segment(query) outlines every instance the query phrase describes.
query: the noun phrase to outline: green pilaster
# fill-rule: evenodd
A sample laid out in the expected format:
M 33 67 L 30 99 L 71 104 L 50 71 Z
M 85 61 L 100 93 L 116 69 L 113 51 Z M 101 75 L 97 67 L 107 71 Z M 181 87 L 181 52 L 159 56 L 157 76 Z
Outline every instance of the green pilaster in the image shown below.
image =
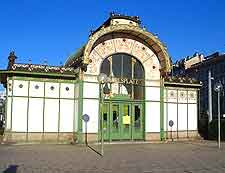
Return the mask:
M 164 124 L 164 80 L 161 76 L 160 83 L 160 139 L 163 140 L 165 139 Z
M 58 128 L 57 141 L 59 141 L 60 125 L 61 111 L 61 83 L 59 83 L 59 100 L 58 105 L 59 103 L 58 116 Z
M 42 137 L 42 141 L 44 141 L 45 125 L 45 101 L 46 97 L 45 99 L 46 93 L 46 82 L 44 82 L 43 87 L 44 87 L 44 91 L 43 104 L 42 117 L 43 115 L 43 128 Z
M 83 107 L 83 80 L 80 80 L 79 83 L 79 101 L 78 105 L 79 103 L 78 118 L 78 140 L 77 138 L 78 142 L 78 143 L 82 143 L 83 142 L 82 133 L 82 123 Z
M 4 110 L 5 118 L 5 128 L 6 126 L 7 127 L 7 123 L 8 111 L 8 103 L 9 105 L 8 100 L 8 76 L 7 78 L 7 84 L 6 91 L 6 95 L 5 106 L 4 104 L 5 108 Z M 11 104 L 11 103 L 10 102 L 10 104 Z M 6 129 L 7 129 L 7 128 L 6 128 Z
M 14 79 L 12 76 L 12 83 L 11 87 L 12 91 L 11 100 L 11 115 L 10 115 L 11 117 L 10 128 L 12 132 L 12 121 L 13 109 L 13 105 L 14 91 Z
M 28 81 L 28 89 L 27 93 L 28 91 L 27 102 L 27 126 L 26 137 L 26 141 L 28 141 L 28 137 L 29 125 L 29 109 L 30 95 L 30 81 Z

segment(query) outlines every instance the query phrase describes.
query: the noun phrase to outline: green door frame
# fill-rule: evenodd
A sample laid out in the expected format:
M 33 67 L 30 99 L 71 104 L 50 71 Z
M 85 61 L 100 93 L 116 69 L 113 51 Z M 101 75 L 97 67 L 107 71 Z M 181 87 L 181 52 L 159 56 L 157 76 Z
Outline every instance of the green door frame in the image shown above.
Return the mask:
M 103 112 L 103 113 L 105 117 L 104 128 L 103 127 L 104 133 L 104 140 L 106 141 L 119 140 L 144 140 L 145 132 L 145 125 L 144 102 L 137 101 L 117 100 L 106 100 L 102 109 L 100 112 L 104 111 Z M 129 110 L 129 114 L 131 117 L 130 121 L 129 132 L 126 137 L 124 133 L 124 126 L 125 126 L 122 121 L 123 116 L 124 112 L 123 107 L 124 105 L 128 105 L 130 106 Z M 118 112 L 119 116 L 118 123 L 118 135 L 114 134 L 113 133 L 113 105 L 118 105 Z M 134 122 L 135 118 L 135 106 L 139 106 L 140 110 L 140 126 L 141 130 L 139 132 L 135 132 L 135 126 Z M 99 129 L 99 140 L 101 137 L 101 129 Z

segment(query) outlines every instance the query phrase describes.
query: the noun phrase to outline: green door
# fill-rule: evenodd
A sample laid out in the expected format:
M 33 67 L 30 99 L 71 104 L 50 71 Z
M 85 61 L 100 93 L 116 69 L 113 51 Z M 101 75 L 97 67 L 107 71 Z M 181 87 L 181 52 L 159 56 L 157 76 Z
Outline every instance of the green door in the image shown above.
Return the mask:
M 105 141 L 106 139 L 106 141 L 110 139 L 110 118 L 109 105 L 110 107 L 109 103 L 104 103 L 102 107 L 103 119 L 103 130 L 104 134 L 103 135 Z
M 120 140 L 127 140 L 144 139 L 144 122 L 142 104 L 135 104 L 120 102 L 110 102 L 112 103 L 107 103 L 103 104 L 102 108 L 103 118 L 103 127 L 104 139 L 105 141 Z M 101 133 L 101 128 L 100 130 L 100 135 Z
M 121 137 L 122 141 L 124 138 L 125 140 L 128 139 L 132 139 L 131 132 L 132 123 L 131 108 L 131 104 L 121 104 L 121 115 L 120 113 L 121 117 Z
M 110 133 L 111 131 L 110 136 L 111 140 L 119 140 L 120 138 L 120 131 L 121 133 L 120 126 L 120 104 L 116 103 L 113 103 L 112 106 L 111 117 L 110 119 L 111 123 L 110 121 L 111 126 Z
M 131 139 L 131 104 L 117 103 L 112 103 L 111 119 L 111 127 L 110 134 L 111 140 L 116 140 Z
M 134 104 L 133 107 L 133 126 L 132 130 L 133 134 L 133 139 L 144 139 L 144 122 L 143 111 L 142 104 Z

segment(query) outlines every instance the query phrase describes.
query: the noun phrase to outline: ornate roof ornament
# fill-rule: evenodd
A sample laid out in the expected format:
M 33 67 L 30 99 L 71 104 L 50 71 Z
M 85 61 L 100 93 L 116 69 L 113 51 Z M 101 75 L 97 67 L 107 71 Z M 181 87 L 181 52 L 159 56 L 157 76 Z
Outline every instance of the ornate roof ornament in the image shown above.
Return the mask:
M 15 64 L 15 60 L 18 58 L 15 56 L 15 52 L 13 51 L 11 51 L 8 58 L 8 65 L 7 69 L 11 70 L 13 66 Z

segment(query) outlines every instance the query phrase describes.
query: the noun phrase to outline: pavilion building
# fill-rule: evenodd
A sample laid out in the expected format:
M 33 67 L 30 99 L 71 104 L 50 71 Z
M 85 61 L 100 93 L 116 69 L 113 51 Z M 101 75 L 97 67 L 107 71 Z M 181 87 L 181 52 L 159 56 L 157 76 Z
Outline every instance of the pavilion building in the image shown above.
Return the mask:
M 173 138 L 193 138 L 198 137 L 198 129 L 197 125 L 198 115 L 198 93 L 200 86 L 199 82 L 190 78 L 182 77 L 170 77 L 171 66 L 172 62 L 168 54 L 167 49 L 157 37 L 141 26 L 140 18 L 136 17 L 127 16 L 116 14 L 111 14 L 109 18 L 97 29 L 91 33 L 86 44 L 68 58 L 63 66 L 38 65 L 29 63 L 25 64 L 16 63 L 16 56 L 14 52 L 11 52 L 8 58 L 8 69 L 0 71 L 0 80 L 6 89 L 6 118 L 5 141 L 16 141 L 77 142 L 79 143 L 84 141 L 86 131 L 88 142 L 99 141 L 103 130 L 104 140 L 109 142 L 117 140 L 141 140 L 145 141 L 164 140 L 171 138 L 170 130 Z M 97 79 L 103 72 L 107 78 L 103 83 Z M 90 118 L 86 125 L 82 118 L 84 114 L 88 114 Z M 169 127 L 169 123 L 173 122 L 173 126 Z

